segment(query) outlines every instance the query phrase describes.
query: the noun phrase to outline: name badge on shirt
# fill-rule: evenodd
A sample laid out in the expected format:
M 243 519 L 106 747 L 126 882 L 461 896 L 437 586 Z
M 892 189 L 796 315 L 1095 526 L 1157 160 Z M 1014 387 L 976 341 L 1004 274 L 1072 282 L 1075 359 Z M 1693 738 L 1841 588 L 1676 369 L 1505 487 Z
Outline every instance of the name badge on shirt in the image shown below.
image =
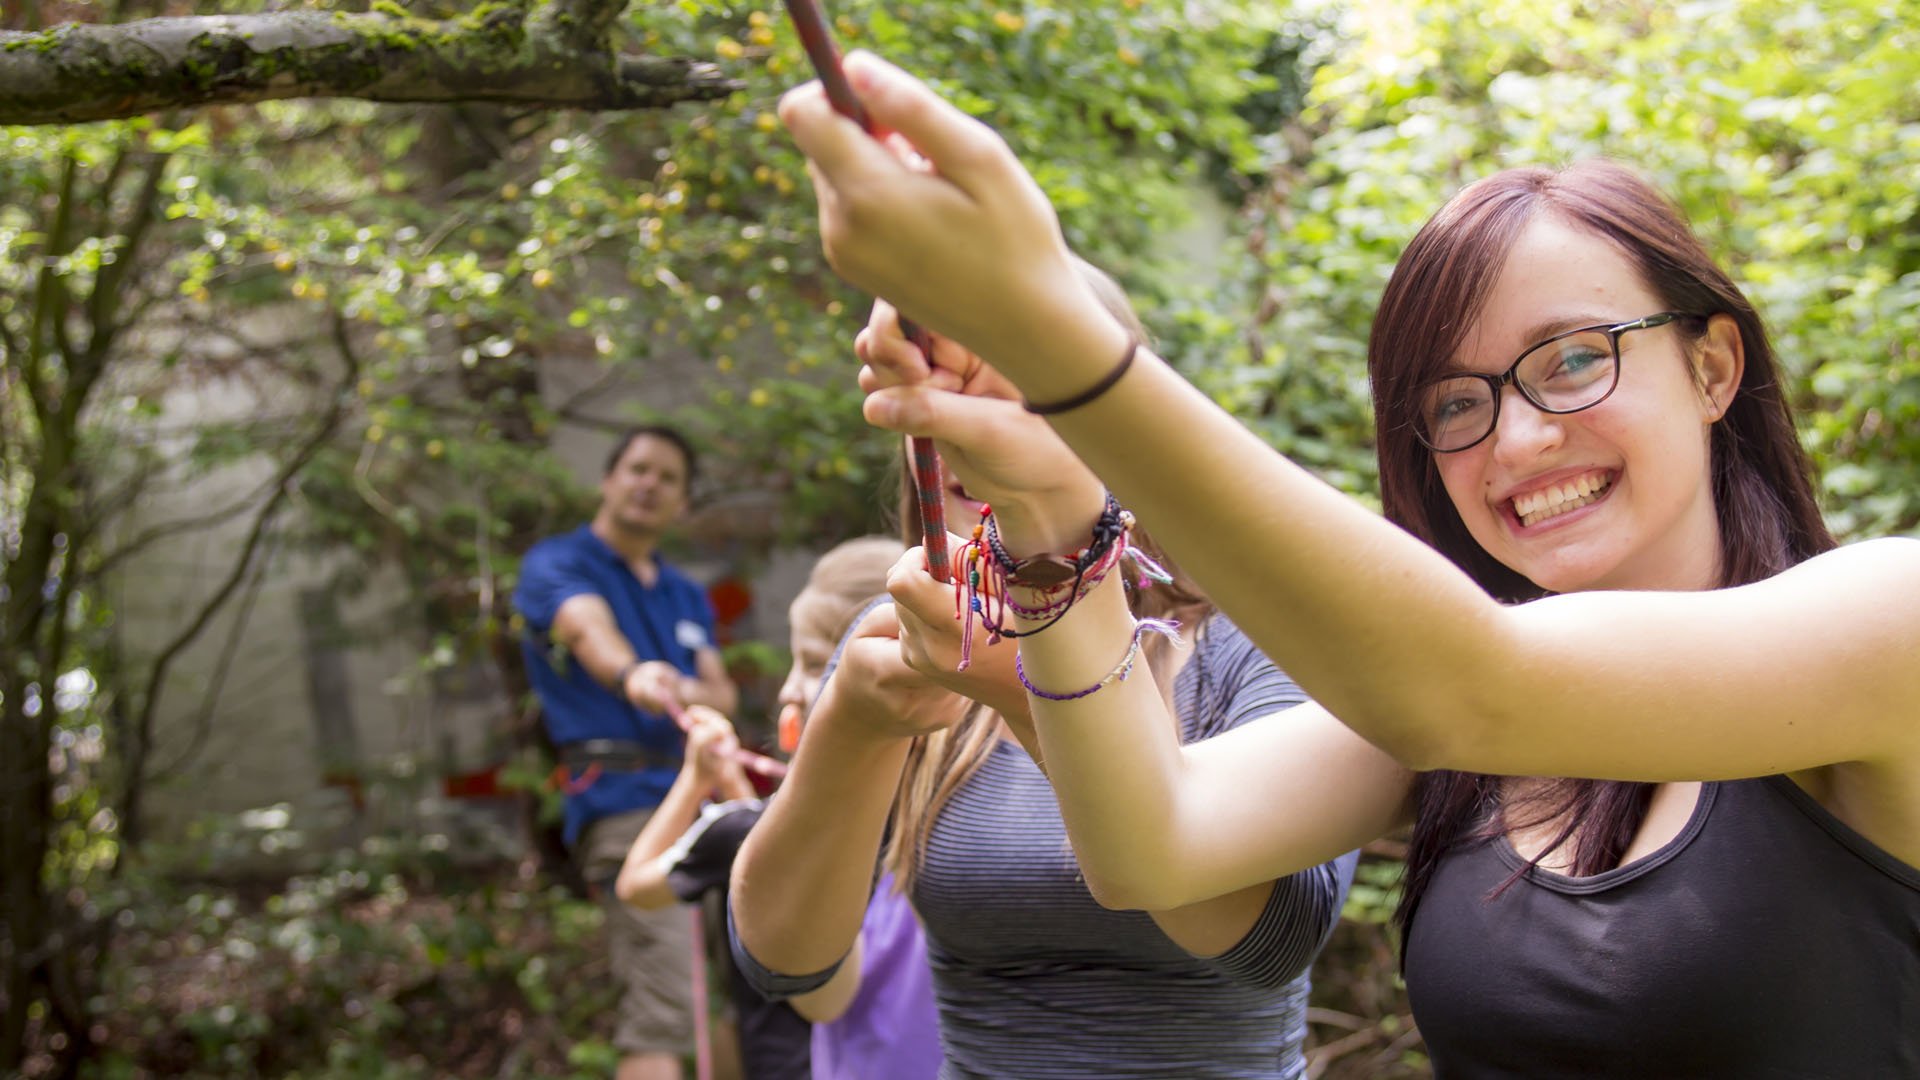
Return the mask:
M 684 648 L 695 651 L 708 647 L 709 641 L 704 627 L 692 620 L 683 619 L 677 622 L 675 628 L 675 636 L 678 643 Z

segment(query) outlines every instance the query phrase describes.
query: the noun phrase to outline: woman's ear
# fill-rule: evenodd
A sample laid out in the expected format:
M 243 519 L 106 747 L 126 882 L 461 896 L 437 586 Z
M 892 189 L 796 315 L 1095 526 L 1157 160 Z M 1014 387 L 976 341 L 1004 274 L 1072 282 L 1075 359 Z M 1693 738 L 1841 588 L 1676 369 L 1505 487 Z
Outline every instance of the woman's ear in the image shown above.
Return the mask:
M 1738 324 L 1732 316 L 1723 313 L 1710 316 L 1706 333 L 1697 346 L 1692 360 L 1696 384 L 1700 391 L 1708 422 L 1715 422 L 1723 417 L 1732 404 L 1744 372 L 1744 344 Z

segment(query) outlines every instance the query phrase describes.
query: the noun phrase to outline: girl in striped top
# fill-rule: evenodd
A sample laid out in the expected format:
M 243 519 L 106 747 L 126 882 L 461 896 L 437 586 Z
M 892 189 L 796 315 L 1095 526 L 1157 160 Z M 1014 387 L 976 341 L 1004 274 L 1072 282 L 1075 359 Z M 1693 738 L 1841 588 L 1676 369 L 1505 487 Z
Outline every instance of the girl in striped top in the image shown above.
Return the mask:
M 1338 918 L 1355 859 L 1349 854 L 1194 905 L 1151 912 L 1108 910 L 1087 890 L 1040 759 L 1023 689 L 1013 669 L 1014 642 L 975 643 L 968 672 L 956 674 L 958 638 L 951 625 L 916 639 L 929 678 L 903 661 L 897 614 L 884 604 L 868 614 L 847 641 L 812 713 L 784 788 L 751 835 L 736 864 L 732 906 L 737 954 L 770 994 L 813 991 L 858 976 L 858 957 L 848 957 L 878 859 L 907 892 L 925 928 L 941 1022 L 945 1077 L 1234 1077 L 1285 1080 L 1303 1075 L 1307 969 Z M 1175 571 L 1176 583 L 1133 593 L 1135 610 L 1180 621 L 1181 643 L 1153 637 L 1142 650 L 1169 698 L 1180 740 L 1201 741 L 1302 702 L 1301 692 Z M 980 510 L 954 491 L 948 513 L 958 522 Z M 1089 277 L 1131 319 L 1118 288 L 1093 270 Z M 921 558 L 914 550 L 895 573 Z

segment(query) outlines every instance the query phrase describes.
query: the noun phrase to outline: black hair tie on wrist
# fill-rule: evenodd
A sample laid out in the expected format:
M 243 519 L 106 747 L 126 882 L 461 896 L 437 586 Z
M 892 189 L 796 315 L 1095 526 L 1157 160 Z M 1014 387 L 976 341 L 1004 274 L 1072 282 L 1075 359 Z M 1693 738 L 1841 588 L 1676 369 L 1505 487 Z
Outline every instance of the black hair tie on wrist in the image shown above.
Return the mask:
M 1130 338 L 1122 358 L 1108 373 L 1089 389 L 1064 400 L 1046 403 L 1036 403 L 1023 398 L 1022 406 L 1029 413 L 1042 416 L 1058 415 L 1087 405 L 1107 392 L 1121 380 L 1129 370 L 1142 346 L 1142 342 L 1136 338 Z

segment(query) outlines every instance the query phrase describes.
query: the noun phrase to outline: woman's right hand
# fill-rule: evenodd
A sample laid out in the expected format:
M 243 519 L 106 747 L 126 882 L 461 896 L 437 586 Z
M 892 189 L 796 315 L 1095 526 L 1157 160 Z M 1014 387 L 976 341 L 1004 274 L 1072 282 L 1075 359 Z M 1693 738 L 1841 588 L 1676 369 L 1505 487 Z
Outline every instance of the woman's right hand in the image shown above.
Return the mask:
M 910 667 L 953 692 L 979 702 L 1013 723 L 1027 719 L 1028 699 L 1015 671 L 1016 641 L 1008 638 L 989 644 L 989 633 L 976 613 L 967 612 L 974 622 L 972 642 L 965 671 L 960 670 L 964 625 L 954 614 L 954 585 L 938 582 L 927 572 L 923 548 L 914 548 L 905 553 L 889 573 L 887 583 L 901 631 L 902 653 Z M 959 538 L 950 536 L 950 548 L 958 550 Z
M 901 137 L 878 141 L 833 109 L 817 81 L 792 90 L 781 101 L 779 113 L 807 157 L 819 207 L 823 245 L 833 267 L 852 283 L 899 303 L 909 317 L 966 344 L 990 360 L 1000 359 L 1025 392 L 1040 400 L 1056 400 L 1080 392 L 1100 377 L 1121 351 L 1128 335 L 1074 269 L 1056 215 L 1046 196 L 999 136 L 902 70 L 858 49 L 844 59 L 845 75 L 877 128 Z M 925 161 L 899 153 L 903 141 Z
M 866 615 L 845 644 L 836 668 L 824 687 L 802 736 L 803 746 L 809 733 L 824 727 L 856 731 L 879 741 L 901 740 L 953 726 L 963 719 L 971 703 L 914 671 L 903 658 L 900 622 L 892 604 L 881 604 Z

